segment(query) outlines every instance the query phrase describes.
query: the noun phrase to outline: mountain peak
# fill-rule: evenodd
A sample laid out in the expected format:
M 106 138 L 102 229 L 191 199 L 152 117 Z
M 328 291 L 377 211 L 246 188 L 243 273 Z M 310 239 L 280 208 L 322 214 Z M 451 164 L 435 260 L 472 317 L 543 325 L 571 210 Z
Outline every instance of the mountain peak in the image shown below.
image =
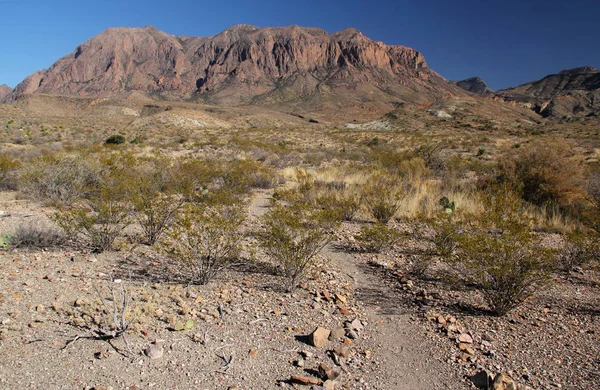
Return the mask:
M 486 95 L 493 92 L 482 79 L 478 76 L 458 81 L 451 81 L 459 87 L 469 92 L 482 95 Z
M 581 67 L 570 69 L 566 69 L 559 72 L 558 74 L 570 74 L 568 75 L 577 74 L 582 74 L 597 73 L 600 71 L 594 67 L 590 66 L 583 66 Z
M 179 37 L 167 34 L 151 26 L 140 28 L 110 28 L 78 46 L 75 52 L 60 59 L 47 70 L 33 74 L 16 87 L 8 98 L 13 100 L 26 93 L 60 94 L 97 97 L 125 94 L 133 92 L 156 94 L 173 99 L 200 99 L 213 103 L 235 104 L 304 101 L 325 96 L 361 106 L 365 101 L 408 102 L 423 103 L 448 94 L 461 94 L 459 90 L 428 68 L 422 54 L 408 47 L 387 45 L 370 39 L 355 29 L 349 28 L 330 35 L 321 29 L 296 26 L 260 28 L 252 25 L 242 24 L 233 26 L 213 37 Z

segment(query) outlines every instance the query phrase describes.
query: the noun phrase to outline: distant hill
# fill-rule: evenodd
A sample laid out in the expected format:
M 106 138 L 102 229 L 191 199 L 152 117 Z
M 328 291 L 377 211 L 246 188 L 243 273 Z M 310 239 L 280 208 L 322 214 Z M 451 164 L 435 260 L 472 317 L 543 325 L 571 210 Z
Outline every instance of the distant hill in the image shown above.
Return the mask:
M 514 101 L 528 105 L 542 116 L 546 117 L 565 118 L 595 116 L 600 115 L 600 70 L 587 66 L 563 71 L 556 74 L 549 75 L 539 80 L 527 83 L 514 88 L 497 91 L 497 95 L 508 101 Z
M 451 81 L 456 85 L 465 90 L 472 93 L 482 95 L 488 95 L 494 92 L 487 86 L 487 84 L 479 77 L 472 77 L 467 79 L 459 81 Z

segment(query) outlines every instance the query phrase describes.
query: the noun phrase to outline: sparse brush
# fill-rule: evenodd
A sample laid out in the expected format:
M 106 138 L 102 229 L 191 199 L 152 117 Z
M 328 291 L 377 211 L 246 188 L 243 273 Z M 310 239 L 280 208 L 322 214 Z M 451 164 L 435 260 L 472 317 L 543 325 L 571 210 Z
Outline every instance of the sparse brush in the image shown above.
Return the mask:
M 80 199 L 87 197 L 90 193 L 102 181 L 102 166 L 91 158 L 75 155 L 67 155 L 63 156 L 46 156 L 35 159 L 23 165 L 20 171 L 18 185 L 19 190 L 28 197 L 36 200 L 55 204 L 70 205 Z
M 299 203 L 286 207 L 281 205 L 274 206 L 263 218 L 265 230 L 259 239 L 260 245 L 270 257 L 278 263 L 285 278 L 284 287 L 289 291 L 294 290 L 308 272 L 315 264 L 318 253 L 331 241 L 333 232 L 339 224 L 337 215 L 327 210 L 315 209 Z
M 396 229 L 389 227 L 382 223 L 377 223 L 373 225 L 366 225 L 362 227 L 357 238 L 360 244 L 361 249 L 367 252 L 379 253 L 386 249 L 392 247 L 396 241 L 397 242 L 400 237 L 400 235 Z
M 27 225 L 20 225 L 10 237 L 9 241 L 9 245 L 16 248 L 43 248 L 58 247 L 64 244 L 66 240 L 65 234 L 55 228 L 38 224 L 29 224 Z
M 398 182 L 398 178 L 394 176 L 382 173 L 376 173 L 370 179 L 361 189 L 362 194 L 361 198 L 361 202 L 375 219 L 379 222 L 385 224 L 394 217 L 400 206 L 400 202 L 402 198 L 403 190 Z
M 566 272 L 571 272 L 575 267 L 580 267 L 589 262 L 600 259 L 600 242 L 598 237 L 588 236 L 580 232 L 576 232 L 565 237 L 566 240 L 564 248 L 562 249 L 558 258 L 558 266 L 561 271 Z
M 104 187 L 99 190 L 97 194 L 89 199 L 81 201 L 71 207 L 61 209 L 53 215 L 53 218 L 66 234 L 72 237 L 82 236 L 86 239 L 86 243 L 92 251 L 99 253 L 111 249 L 116 239 L 121 233 L 130 223 L 130 213 L 128 202 L 122 199 L 114 189 L 109 187 Z
M 206 284 L 220 273 L 233 261 L 239 256 L 241 237 L 238 230 L 244 218 L 244 204 L 223 205 L 188 204 L 182 209 L 177 218 L 160 241 L 160 249 L 174 260 L 181 263 L 185 277 L 190 284 L 196 283 Z

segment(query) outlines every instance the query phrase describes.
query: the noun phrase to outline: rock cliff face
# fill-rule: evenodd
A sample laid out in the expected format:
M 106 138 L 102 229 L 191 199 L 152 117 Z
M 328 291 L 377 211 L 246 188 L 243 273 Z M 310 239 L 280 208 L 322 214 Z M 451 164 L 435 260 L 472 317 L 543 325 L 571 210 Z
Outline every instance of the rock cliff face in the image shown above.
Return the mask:
M 514 88 L 498 91 L 497 95 L 508 101 L 514 101 L 526 104 L 545 117 L 566 118 L 590 116 L 597 116 L 600 112 L 600 71 L 592 67 L 582 67 L 568 70 L 547 76 L 540 80 L 524 84 Z
M 0 85 L 0 100 L 1 100 L 6 96 L 12 92 L 12 88 L 8 86 L 3 84 L 4 85 Z
M 167 34 L 152 27 L 140 28 L 111 28 L 77 47 L 74 52 L 60 59 L 48 69 L 32 74 L 16 87 L 6 100 L 15 100 L 24 94 L 37 93 L 88 96 L 107 96 L 135 91 L 161 95 L 167 98 L 195 98 L 210 102 L 235 104 L 250 103 L 265 104 L 289 101 L 321 100 L 336 95 L 355 101 L 380 100 L 422 103 L 450 94 L 462 94 L 459 89 L 428 68 L 422 54 L 408 47 L 387 45 L 369 39 L 356 30 L 348 29 L 332 34 L 316 28 L 287 27 L 281 28 L 262 28 L 246 25 L 237 25 L 213 37 L 180 37 Z
M 459 87 L 469 92 L 480 95 L 489 95 L 493 92 L 487 85 L 480 77 L 474 77 L 459 81 L 451 82 L 455 84 Z

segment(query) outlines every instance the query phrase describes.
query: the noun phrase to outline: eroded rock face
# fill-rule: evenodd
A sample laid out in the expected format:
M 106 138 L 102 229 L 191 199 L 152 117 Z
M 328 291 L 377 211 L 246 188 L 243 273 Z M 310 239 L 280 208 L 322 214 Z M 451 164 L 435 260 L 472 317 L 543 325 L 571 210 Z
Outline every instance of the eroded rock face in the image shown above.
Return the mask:
M 367 94 L 376 89 L 378 93 L 408 101 L 423 102 L 449 93 L 459 93 L 459 89 L 428 68 L 423 55 L 410 47 L 390 46 L 369 39 L 357 30 L 348 29 L 332 34 L 320 29 L 299 27 L 263 28 L 239 24 L 213 37 L 180 37 L 167 34 L 152 27 L 140 28 L 111 28 L 77 47 L 74 52 L 60 59 L 48 69 L 30 75 L 6 98 L 13 101 L 23 94 L 36 93 L 77 95 L 82 96 L 106 96 L 134 91 L 163 94 L 179 98 L 195 97 L 217 103 L 234 103 L 290 101 L 325 94 L 338 89 L 346 93 Z
M 529 106 L 537 112 L 546 117 L 563 118 L 592 116 L 600 114 L 600 70 L 589 66 L 565 70 L 555 74 L 549 75 L 540 80 L 524 84 L 514 88 L 498 91 L 497 95 L 508 101 L 514 101 Z

